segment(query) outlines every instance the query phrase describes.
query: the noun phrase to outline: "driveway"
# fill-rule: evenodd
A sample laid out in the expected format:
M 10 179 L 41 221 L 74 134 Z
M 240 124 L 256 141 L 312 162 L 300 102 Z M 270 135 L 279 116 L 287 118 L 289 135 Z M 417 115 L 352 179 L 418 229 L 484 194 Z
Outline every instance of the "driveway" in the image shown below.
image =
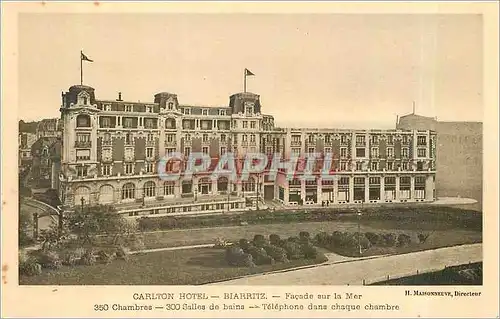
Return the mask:
M 405 254 L 379 257 L 370 259 L 358 260 L 349 259 L 341 263 L 328 264 L 320 265 L 316 267 L 286 272 L 252 276 L 213 284 L 215 285 L 362 285 L 382 281 L 391 278 L 403 277 L 416 274 L 417 270 L 422 273 L 440 270 L 447 266 L 460 265 L 465 263 L 482 261 L 482 244 L 473 244 L 443 248 Z

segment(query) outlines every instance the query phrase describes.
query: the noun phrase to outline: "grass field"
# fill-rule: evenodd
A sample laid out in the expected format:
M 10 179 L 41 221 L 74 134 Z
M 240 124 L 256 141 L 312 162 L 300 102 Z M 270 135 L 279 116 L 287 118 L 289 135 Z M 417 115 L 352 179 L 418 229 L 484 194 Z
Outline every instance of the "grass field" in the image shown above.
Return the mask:
M 42 275 L 34 277 L 20 277 L 20 285 L 195 285 L 243 276 L 288 268 L 314 264 L 315 260 L 299 260 L 284 264 L 264 265 L 253 268 L 235 267 L 229 266 L 225 263 L 223 250 L 208 248 L 158 252 L 132 255 L 128 261 L 116 260 L 109 264 L 98 264 L 91 266 L 64 267 L 58 270 L 44 271 Z

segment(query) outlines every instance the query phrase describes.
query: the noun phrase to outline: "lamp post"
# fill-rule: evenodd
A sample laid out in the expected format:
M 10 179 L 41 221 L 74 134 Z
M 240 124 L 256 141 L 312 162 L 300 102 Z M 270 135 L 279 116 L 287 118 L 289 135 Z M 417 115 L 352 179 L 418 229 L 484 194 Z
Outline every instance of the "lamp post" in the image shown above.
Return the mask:
M 360 241 L 361 237 L 360 224 L 362 214 L 361 210 L 359 210 L 357 211 L 358 221 L 358 242 L 359 254 L 361 257 L 362 253 L 361 240 Z

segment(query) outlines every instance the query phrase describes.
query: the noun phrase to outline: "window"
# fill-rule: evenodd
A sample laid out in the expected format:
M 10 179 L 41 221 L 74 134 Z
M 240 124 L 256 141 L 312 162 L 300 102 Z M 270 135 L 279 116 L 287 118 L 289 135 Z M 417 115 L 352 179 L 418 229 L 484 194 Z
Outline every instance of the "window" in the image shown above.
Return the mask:
M 291 151 L 291 153 L 295 155 L 299 155 L 301 153 L 301 149 L 299 148 L 292 148 Z
M 102 175 L 105 176 L 110 176 L 112 171 L 111 169 L 112 169 L 111 165 L 102 165 Z
M 101 156 L 103 160 L 107 160 L 108 161 L 112 159 L 112 150 L 109 148 L 106 148 L 102 149 L 102 151 Z
M 153 157 L 153 148 L 149 147 L 147 148 L 146 149 L 146 157 L 149 158 Z
M 152 113 L 153 111 L 153 107 L 151 106 L 146 106 L 146 112 L 148 113 Z
M 365 136 L 363 135 L 357 135 L 356 138 L 356 145 L 364 145 L 365 143 Z
M 221 142 L 226 142 L 226 135 L 225 134 L 221 134 L 220 138 Z
M 347 142 L 347 137 L 344 133 L 342 136 L 341 134 L 341 144 L 346 144 Z
M 127 133 L 125 136 L 125 144 L 131 144 L 132 142 L 132 137 L 130 133 Z
M 202 115 L 206 116 L 207 114 L 208 116 L 208 110 L 204 109 L 203 111 L 202 109 Z
M 326 134 L 324 138 L 325 142 L 326 143 L 330 143 L 331 141 L 331 137 L 328 133 L 327 136 Z
M 402 142 L 403 144 L 407 144 L 409 140 L 408 135 L 403 135 L 402 138 Z
M 393 158 L 394 156 L 394 148 L 392 147 L 388 147 L 387 150 L 387 157 L 389 158 Z
M 176 128 L 176 124 L 175 119 L 170 118 L 166 120 L 165 125 L 167 129 L 174 129 Z
M 164 185 L 163 189 L 164 193 L 165 196 L 174 195 L 174 190 L 175 182 L 171 182 L 165 182 Z
M 371 170 L 373 171 L 377 171 L 378 169 L 378 162 L 372 162 L 371 165 Z
M 387 170 L 392 171 L 394 168 L 393 162 L 387 162 Z
M 184 150 L 184 154 L 185 156 L 189 156 L 191 151 L 191 148 L 189 147 L 185 147 Z
M 105 111 L 111 111 L 111 105 L 109 104 L 105 104 L 103 108 Z
M 338 184 L 341 185 L 349 185 L 350 181 L 349 182 L 349 177 L 341 177 L 339 180 Z
M 248 135 L 244 134 L 242 136 L 242 141 L 245 142 L 247 141 L 247 136 Z
M 417 162 L 417 171 L 422 171 L 423 169 L 423 162 L 419 162 L 421 161 Z
M 186 134 L 185 136 L 185 140 L 188 141 L 192 140 L 191 139 L 191 135 L 190 134 Z
M 340 150 L 340 154 L 341 158 L 347 158 L 347 148 L 345 147 L 341 147 Z
M 330 147 L 325 147 L 324 149 L 324 153 L 327 154 L 331 154 L 332 152 L 332 148 Z
M 90 116 L 81 114 L 77 116 L 77 127 L 90 127 Z
M 256 135 L 252 134 L 250 136 L 250 142 L 255 142 L 255 136 Z
M 134 199 L 135 197 L 135 185 L 131 183 L 128 183 L 124 185 L 122 189 L 122 199 Z
M 379 185 L 380 183 L 380 177 L 370 177 L 369 180 L 369 184 L 372 185 Z
M 363 177 L 354 177 L 354 184 L 357 185 L 364 185 L 365 183 L 365 178 Z
M 401 153 L 403 158 L 408 158 L 409 154 L 409 149 L 407 148 L 402 148 Z
M 145 167 L 146 174 L 147 173 L 153 173 L 154 169 L 154 162 L 146 162 Z
M 156 119 L 154 119 L 146 118 L 144 124 L 145 128 L 150 129 L 155 129 L 156 127 Z
M 186 115 L 190 115 L 190 110 L 191 109 L 187 108 L 182 109 L 184 110 L 184 114 Z
M 155 197 L 156 195 L 156 186 L 154 182 L 150 181 L 144 184 L 144 190 L 143 188 L 144 196 L 145 197 Z
M 388 135 L 387 138 L 387 144 L 392 145 L 393 145 L 394 141 L 394 136 L 392 135 Z
M 404 170 L 408 170 L 409 164 L 408 166 L 408 162 L 403 162 L 402 165 L 402 169 Z
M 417 145 L 420 146 L 425 146 L 427 144 L 426 139 L 427 139 L 426 136 L 418 136 L 417 139 Z
M 101 117 L 101 127 L 104 128 L 110 128 L 111 126 L 111 118 L 107 117 Z
M 365 148 L 356 148 L 356 157 L 365 157 Z
M 299 144 L 301 141 L 301 136 L 299 135 L 292 135 L 291 140 L 292 144 L 293 143 Z
M 379 137 L 378 135 L 375 135 L 371 136 L 371 143 L 373 144 L 377 144 L 379 141 Z
M 417 156 L 420 157 L 426 157 L 426 150 L 425 148 L 421 149 L 423 148 L 419 148 L 417 151 Z
M 152 142 L 154 139 L 154 135 L 150 133 L 147 135 L 147 140 L 148 142 Z
M 385 181 L 384 182 L 386 186 L 389 185 L 395 185 L 396 183 L 396 177 L 385 177 Z
M 208 134 L 203 134 L 202 137 L 202 141 L 204 142 L 208 142 Z
M 308 153 L 314 153 L 315 152 L 315 148 L 313 147 L 309 147 L 308 149 Z
M 314 141 L 314 135 L 309 135 L 308 137 L 308 141 L 309 143 L 313 143 Z
M 219 115 L 224 116 L 226 115 L 226 110 L 219 110 Z
M 344 171 L 347 170 L 348 170 L 347 162 L 340 162 L 340 170 Z
M 133 126 L 133 119 L 131 118 L 123 118 L 123 127 L 126 128 L 132 128 Z
M 363 170 L 363 163 L 361 162 L 356 162 L 356 170 L 360 171 Z
M 169 102 L 168 105 L 168 110 L 173 110 L 174 104 L 173 102 Z
M 269 146 L 267 147 L 266 148 L 266 153 L 267 155 L 271 155 L 273 152 L 273 147 Z
M 243 128 L 248 128 L 248 121 L 243 121 Z
M 377 147 L 373 147 L 371 150 L 371 156 L 375 158 L 378 158 L 379 156 L 379 148 Z
M 255 129 L 256 127 L 256 122 L 255 121 L 251 121 L 250 124 L 250 128 Z
M 202 153 L 205 154 L 209 154 L 209 147 L 205 147 L 207 146 L 203 147 L 202 148 Z
M 133 164 L 131 163 L 127 163 L 124 165 L 124 169 L 125 175 L 126 173 L 128 175 L 133 174 Z
M 130 147 L 126 147 L 128 148 L 125 148 L 124 153 L 126 159 L 132 159 L 134 155 L 134 148 Z
M 175 139 L 175 135 L 171 134 L 167 134 L 166 136 L 166 140 L 168 143 L 172 143 Z
M 220 155 L 222 155 L 226 154 L 227 150 L 226 147 L 221 147 L 220 150 Z
M 246 107 L 246 113 L 247 115 L 251 115 L 253 112 L 253 107 L 249 106 L 250 107 Z
M 76 150 L 76 160 L 79 161 L 86 161 L 90 160 L 90 150 L 82 150 L 78 149 L 80 150 Z
M 77 176 L 80 177 L 85 177 L 87 176 L 88 168 L 87 166 L 77 166 Z
M 165 151 L 166 154 L 169 155 L 174 154 L 172 153 L 176 152 L 176 148 L 166 148 Z

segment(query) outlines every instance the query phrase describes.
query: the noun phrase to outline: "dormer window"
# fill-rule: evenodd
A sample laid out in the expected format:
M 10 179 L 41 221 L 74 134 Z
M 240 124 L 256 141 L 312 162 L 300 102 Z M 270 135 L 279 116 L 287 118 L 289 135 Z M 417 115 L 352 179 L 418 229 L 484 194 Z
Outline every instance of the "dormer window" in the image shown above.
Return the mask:
M 208 110 L 202 110 L 202 115 L 206 116 L 207 114 L 208 116 Z
M 146 112 L 148 113 L 152 113 L 152 109 L 154 109 L 150 106 L 146 106 Z
M 78 104 L 88 105 L 89 103 L 89 96 L 87 92 L 83 91 L 78 95 Z
M 109 104 L 105 104 L 103 109 L 105 110 L 103 111 L 111 111 L 111 105 Z
M 184 108 L 184 114 L 186 115 L 190 115 L 190 109 L 188 108 Z
M 246 107 L 246 113 L 247 115 L 251 115 L 253 112 L 253 107 L 249 106 L 250 107 Z
M 219 110 L 219 115 L 224 116 L 226 115 L 226 110 Z
M 173 110 L 174 104 L 173 102 L 169 102 L 168 105 L 168 110 Z
M 90 127 L 90 116 L 82 114 L 77 116 L 77 127 Z
M 125 112 L 132 112 L 132 105 L 125 105 Z

